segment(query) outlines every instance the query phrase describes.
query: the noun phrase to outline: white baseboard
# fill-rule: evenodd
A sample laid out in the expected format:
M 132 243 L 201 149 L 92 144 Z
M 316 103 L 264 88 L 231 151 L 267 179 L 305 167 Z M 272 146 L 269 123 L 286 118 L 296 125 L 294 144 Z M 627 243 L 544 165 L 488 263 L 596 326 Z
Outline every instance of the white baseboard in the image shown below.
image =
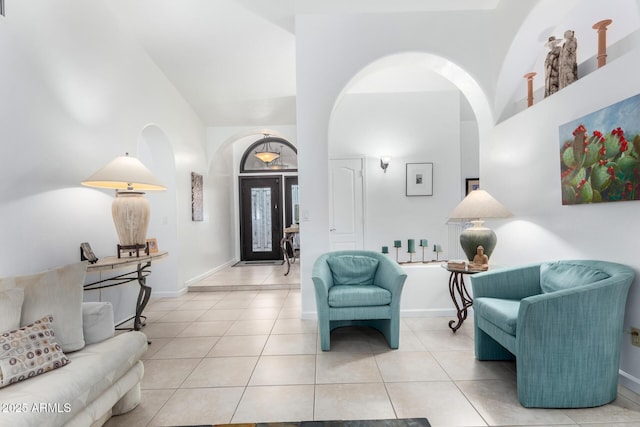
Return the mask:
M 400 310 L 401 317 L 449 317 L 456 318 L 456 311 L 453 309 L 411 309 L 407 310 Z M 317 313 L 318 312 L 314 311 L 301 312 L 301 319 L 310 320 L 317 320 Z M 470 313 L 471 316 L 471 310 Z
M 234 259 L 230 260 L 225 263 L 210 270 L 206 272 L 192 278 L 186 281 L 185 284 L 184 289 L 188 289 L 189 286 L 223 269 L 233 265 L 238 262 L 238 259 Z
M 306 311 L 301 313 L 301 319 L 306 320 L 317 320 L 317 312 L 315 311 Z
M 453 309 L 401 309 L 400 313 L 401 317 L 451 317 L 456 318 L 456 311 Z
M 640 394 L 640 379 L 633 376 L 625 372 L 626 371 L 619 370 L 620 378 L 620 383 L 621 385 L 638 394 Z
M 156 292 L 152 291 L 152 298 L 173 298 L 178 297 L 187 293 L 189 288 L 185 287 L 176 291 L 158 291 Z

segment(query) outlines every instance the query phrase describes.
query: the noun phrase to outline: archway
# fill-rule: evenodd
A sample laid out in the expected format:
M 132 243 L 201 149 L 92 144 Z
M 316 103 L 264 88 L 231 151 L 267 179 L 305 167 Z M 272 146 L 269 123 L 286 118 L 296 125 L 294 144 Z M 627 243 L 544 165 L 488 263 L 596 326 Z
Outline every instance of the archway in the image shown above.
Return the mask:
M 240 166 L 242 157 L 249 147 L 266 134 L 274 138 L 281 138 L 296 146 L 296 138 L 295 127 L 283 126 L 270 128 L 255 128 L 239 131 L 235 129 L 216 129 L 211 131 L 208 138 L 210 146 L 208 150 L 210 154 L 208 170 L 212 180 L 210 188 L 214 195 L 216 206 L 228 206 L 228 210 L 224 213 L 225 219 L 214 225 L 217 239 L 225 239 L 235 260 L 239 260 L 241 256 L 240 243 L 240 207 L 239 186 Z
M 281 241 L 284 235 L 284 229 L 291 224 L 298 223 L 298 207 L 297 148 L 284 138 L 271 136 L 265 133 L 246 148 L 242 154 L 239 164 L 238 194 L 239 200 L 238 209 L 240 253 L 240 260 L 246 262 L 261 262 L 282 259 L 284 255 L 281 246 Z
M 472 77 L 458 66 L 444 59 L 431 54 L 415 52 L 405 52 L 383 57 L 366 66 L 350 80 L 334 103 L 329 123 L 328 151 L 330 159 L 336 160 L 361 156 L 365 164 L 363 176 L 364 196 L 362 215 L 365 219 L 364 234 L 364 247 L 375 248 L 391 245 L 394 240 L 424 239 L 443 248 L 444 256 L 458 258 L 458 228 L 446 226 L 448 214 L 464 195 L 465 178 L 479 178 L 479 149 L 482 130 L 492 126 L 491 110 L 484 94 Z M 425 197 L 413 197 L 405 190 L 409 177 L 409 168 L 429 165 L 433 171 L 433 193 Z M 391 155 L 391 162 L 386 173 L 378 166 L 383 155 Z M 329 229 L 336 229 L 335 213 L 331 210 Z
M 148 192 L 146 196 L 151 206 L 151 215 L 148 233 L 148 237 L 156 238 L 160 249 L 168 251 L 169 257 L 153 265 L 154 274 L 151 278 L 154 296 L 175 296 L 180 289 L 178 277 L 179 254 L 177 232 L 177 212 L 176 183 L 175 178 L 176 172 L 173 152 L 169 139 L 163 130 L 155 124 L 149 124 L 141 130 L 138 140 L 138 157 L 167 188 L 164 192 Z

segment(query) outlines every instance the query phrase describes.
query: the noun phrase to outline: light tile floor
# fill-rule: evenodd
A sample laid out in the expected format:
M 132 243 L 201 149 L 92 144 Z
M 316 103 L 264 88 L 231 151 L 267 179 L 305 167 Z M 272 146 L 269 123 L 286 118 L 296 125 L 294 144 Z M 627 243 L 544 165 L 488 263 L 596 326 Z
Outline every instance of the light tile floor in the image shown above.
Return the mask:
M 203 280 L 201 286 L 211 286 L 228 281 L 244 291 L 189 292 L 181 297 L 151 300 L 145 313 L 148 317 L 144 331 L 153 342 L 144 356 L 145 374 L 142 384 L 142 403 L 130 413 L 111 418 L 106 425 L 134 427 L 281 421 L 426 417 L 433 426 L 599 426 L 640 427 L 640 396 L 621 387 L 617 401 L 599 408 L 565 410 L 525 409 L 517 402 L 515 364 L 503 362 L 478 362 L 474 360 L 472 320 L 468 320 L 455 335 L 449 330 L 447 318 L 402 318 L 400 350 L 390 350 L 382 336 L 372 329 L 344 328 L 333 332 L 330 353 L 319 350 L 316 321 L 300 320 L 300 292 L 294 284 L 299 271 L 294 264 L 286 289 L 273 289 L 271 285 L 282 283 L 283 267 L 229 267 Z

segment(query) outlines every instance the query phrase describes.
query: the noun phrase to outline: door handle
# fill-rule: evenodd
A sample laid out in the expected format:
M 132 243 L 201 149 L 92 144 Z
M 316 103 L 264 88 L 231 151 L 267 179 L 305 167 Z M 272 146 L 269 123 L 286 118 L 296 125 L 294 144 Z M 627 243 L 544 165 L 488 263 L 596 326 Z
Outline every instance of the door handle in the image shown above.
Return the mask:
M 330 228 L 330 232 L 336 231 L 336 228 Z

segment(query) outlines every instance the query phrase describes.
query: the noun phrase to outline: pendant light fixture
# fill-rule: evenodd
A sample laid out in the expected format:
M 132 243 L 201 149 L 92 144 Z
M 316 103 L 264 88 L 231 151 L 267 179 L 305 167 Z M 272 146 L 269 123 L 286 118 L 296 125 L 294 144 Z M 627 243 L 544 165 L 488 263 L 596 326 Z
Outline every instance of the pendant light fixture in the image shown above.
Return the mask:
M 264 142 L 259 150 L 256 150 L 254 154 L 256 157 L 265 163 L 269 163 L 280 157 L 280 152 L 276 151 L 272 149 L 269 141 L 268 140 L 269 135 L 264 133 Z

